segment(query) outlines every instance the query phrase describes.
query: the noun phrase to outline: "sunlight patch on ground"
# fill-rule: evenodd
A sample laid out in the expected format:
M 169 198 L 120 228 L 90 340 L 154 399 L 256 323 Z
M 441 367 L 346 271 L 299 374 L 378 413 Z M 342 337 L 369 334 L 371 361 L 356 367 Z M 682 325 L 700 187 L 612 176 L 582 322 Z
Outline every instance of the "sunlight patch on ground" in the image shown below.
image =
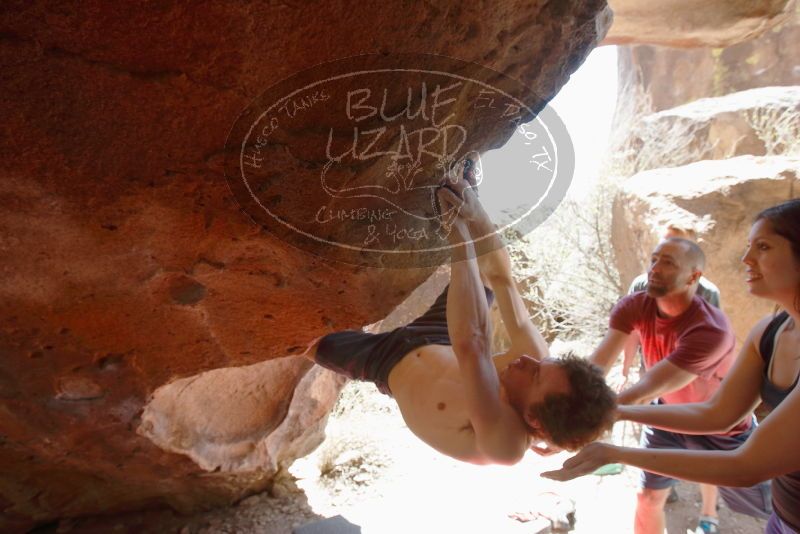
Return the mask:
M 475 466 L 456 461 L 440 454 L 413 436 L 390 399 L 376 392 L 371 384 L 350 383 L 343 394 L 344 402 L 351 406 L 333 417 L 328 427 L 328 439 L 315 453 L 296 462 L 291 469 L 314 512 L 327 517 L 339 514 L 362 527 L 363 533 L 426 532 L 491 532 L 499 534 L 532 533 L 532 527 L 550 525 L 546 520 L 525 524 L 509 517 L 510 513 L 542 511 L 538 503 L 553 500 L 540 494 L 552 492 L 578 502 L 576 533 L 597 533 L 599 525 L 603 525 L 602 531 L 623 533 L 630 530 L 637 475 L 630 469 L 619 476 L 588 477 L 564 484 L 540 478 L 538 473 L 558 467 L 569 455 L 565 453 L 544 459 L 530 452 L 522 462 L 514 466 Z M 320 465 L 335 474 L 333 480 L 320 474 Z M 330 466 L 338 462 L 341 468 L 331 470 Z

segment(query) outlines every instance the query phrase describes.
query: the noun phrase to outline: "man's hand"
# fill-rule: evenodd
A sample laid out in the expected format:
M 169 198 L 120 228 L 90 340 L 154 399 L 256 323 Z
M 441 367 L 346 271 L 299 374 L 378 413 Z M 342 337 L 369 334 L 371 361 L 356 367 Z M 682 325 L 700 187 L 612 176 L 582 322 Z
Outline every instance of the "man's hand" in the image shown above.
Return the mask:
M 470 242 L 471 238 L 467 222 L 462 219 L 459 215 L 460 207 L 463 201 L 450 190 L 440 187 L 436 192 L 441 211 L 439 218 L 440 227 L 437 231 L 440 237 L 447 240 L 452 244 L 462 244 Z
M 440 222 L 441 228 L 437 231 L 442 239 L 446 239 L 452 244 L 471 242 L 471 234 L 469 230 L 469 223 L 466 217 L 470 215 L 468 204 L 463 198 L 459 196 L 452 190 L 443 186 L 436 192 L 442 212 L 440 216 Z
M 458 217 L 467 222 L 474 221 L 484 213 L 470 180 L 474 181 L 474 170 L 470 167 L 466 167 L 461 177 L 452 172 L 443 181 L 437 193 L 441 208 L 443 218 Z
M 439 185 L 454 185 L 463 179 L 467 182 L 467 186 L 476 197 L 478 193 L 477 184 L 478 180 L 475 167 L 472 161 L 473 160 L 465 159 L 462 164 L 448 171 L 447 172 Z
M 586 446 L 575 456 L 566 460 L 563 464 L 561 470 L 550 471 L 541 473 L 540 476 L 554 480 L 561 481 L 566 481 L 592 473 L 602 466 L 615 462 L 614 458 L 617 447 L 607 444 L 598 442 L 594 442 Z

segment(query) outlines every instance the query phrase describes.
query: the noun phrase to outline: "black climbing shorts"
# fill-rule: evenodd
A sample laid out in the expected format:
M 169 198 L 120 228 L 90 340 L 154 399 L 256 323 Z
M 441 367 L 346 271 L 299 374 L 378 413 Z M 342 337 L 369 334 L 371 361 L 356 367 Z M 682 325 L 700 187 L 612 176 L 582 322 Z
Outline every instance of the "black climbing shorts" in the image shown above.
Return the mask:
M 447 327 L 446 311 L 449 284 L 428 310 L 420 317 L 409 324 L 384 333 L 375 334 L 352 330 L 337 332 L 324 336 L 318 344 L 315 360 L 318 364 L 353 379 L 373 382 L 383 394 L 391 395 L 388 383 L 389 374 L 395 365 L 407 354 L 416 348 L 426 345 L 451 345 Z M 489 306 L 492 304 L 494 295 L 489 288 L 484 288 Z

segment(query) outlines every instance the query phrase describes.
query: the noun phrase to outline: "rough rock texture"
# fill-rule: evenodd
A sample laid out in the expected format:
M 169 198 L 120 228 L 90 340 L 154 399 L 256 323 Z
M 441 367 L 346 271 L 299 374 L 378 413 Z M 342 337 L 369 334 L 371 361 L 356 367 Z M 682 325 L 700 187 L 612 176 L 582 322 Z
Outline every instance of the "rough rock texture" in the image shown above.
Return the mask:
M 639 173 L 626 181 L 614 202 L 613 213 L 612 242 L 616 251 L 623 286 L 627 287 L 635 276 L 644 271 L 648 258 L 666 224 L 672 222 L 697 229 L 700 243 L 708 259 L 706 275 L 722 289 L 722 308 L 731 319 L 738 339 L 742 341 L 757 320 L 773 310 L 773 306 L 767 301 L 750 296 L 744 283 L 744 272 L 741 259 L 753 218 L 760 210 L 800 195 L 800 159 L 774 156 L 768 157 L 742 156 L 723 160 L 709 160 L 669 169 L 656 169 Z
M 139 432 L 164 449 L 187 455 L 206 471 L 244 472 L 258 470 L 274 473 L 285 463 L 310 452 L 317 445 L 318 431 L 323 429 L 328 411 L 335 401 L 346 378 L 296 358 L 289 357 L 268 360 L 254 365 L 214 370 L 172 382 L 156 390 L 141 417 Z
M 661 167 L 679 166 L 706 159 L 722 159 L 743 155 L 755 155 L 782 154 L 792 149 L 800 132 L 800 86 L 770 87 L 747 90 L 719 97 L 703 98 L 684 105 L 645 116 L 633 125 L 629 134 L 629 144 L 625 149 L 637 155 L 636 170 L 641 171 Z
M 794 0 L 610 0 L 609 4 L 614 12 L 614 22 L 603 44 L 647 43 L 673 47 L 727 46 L 756 37 L 783 21 L 794 6 Z
M 184 511 L 232 501 L 269 484 L 271 467 L 304 452 L 316 438 L 338 384 L 326 377 L 309 378 L 307 362 L 298 358 L 276 360 L 239 380 L 241 369 L 195 376 L 222 367 L 239 367 L 302 352 L 315 338 L 333 330 L 361 326 L 381 318 L 429 274 L 430 270 L 375 270 L 330 263 L 289 246 L 253 225 L 232 199 L 221 170 L 226 134 L 240 112 L 270 84 L 318 63 L 366 52 L 433 52 L 483 64 L 526 83 L 544 100 L 551 98 L 606 32 L 610 19 L 603 0 L 549 2 L 494 2 L 462 8 L 460 2 L 398 4 L 394 10 L 382 2 L 347 3 L 326 2 L 305 6 L 284 3 L 170 2 L 156 4 L 84 2 L 67 6 L 41 2 L 5 2 L 0 13 L 0 160 L 0 434 L 0 529 L 22 528 L 61 517 L 167 504 Z M 486 124 L 483 148 L 504 141 L 509 128 Z M 207 467 L 261 464 L 257 471 L 206 473 L 189 456 Z M 157 390 L 141 431 L 166 448 L 137 433 L 146 402 Z M 234 381 L 252 398 L 232 399 Z M 264 403 L 254 414 L 238 413 L 258 399 Z M 184 397 L 203 405 L 180 405 Z
M 720 48 L 702 46 L 691 50 L 639 44 L 619 47 L 619 91 L 611 144 L 616 148 L 614 173 L 628 178 L 614 204 L 613 242 L 624 288 L 643 268 L 666 222 L 679 222 L 697 229 L 709 261 L 707 276 L 721 288 L 723 307 L 731 317 L 740 341 L 760 316 L 772 310 L 769 303 L 748 296 L 742 277 L 740 259 L 752 219 L 760 209 L 797 195 L 797 117 L 800 76 L 800 4 L 783 2 L 760 5 L 748 3 L 758 13 L 778 13 L 770 9 L 784 10 L 791 16 L 759 37 Z M 699 8 L 693 11 L 700 21 L 709 11 Z M 732 9 L 742 8 L 745 3 L 729 2 Z
M 626 101 L 618 103 L 618 108 L 635 100 L 635 108 L 651 111 L 661 111 L 705 97 L 719 96 L 758 87 L 800 85 L 800 2 L 786 5 L 791 10 L 787 19 L 757 38 L 729 44 L 725 48 L 702 46 L 690 49 L 670 48 L 665 46 L 635 45 L 619 47 L 619 85 Z M 701 7 L 693 12 L 703 15 L 707 11 Z M 755 6 L 758 2 L 745 2 Z
M 412 293 L 389 314 L 383 319 L 368 327 L 368 331 L 377 333 L 390 331 L 396 328 L 407 324 L 425 313 L 449 283 L 450 273 L 448 266 L 442 266 L 432 273 L 430 277 L 416 288 Z

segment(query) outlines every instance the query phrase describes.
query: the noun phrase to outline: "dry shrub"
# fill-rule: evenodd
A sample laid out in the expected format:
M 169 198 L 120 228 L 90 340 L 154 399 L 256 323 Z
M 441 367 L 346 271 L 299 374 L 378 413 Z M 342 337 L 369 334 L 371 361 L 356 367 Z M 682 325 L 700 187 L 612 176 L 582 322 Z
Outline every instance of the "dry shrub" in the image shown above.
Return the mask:
M 581 202 L 570 200 L 564 201 L 545 223 L 526 236 L 506 232 L 505 237 L 518 287 L 532 320 L 550 344 L 556 339 L 596 339 L 602 336 L 606 328 L 609 312 L 623 292 L 610 240 L 611 230 L 611 203 L 616 189 L 609 181 L 602 181 L 587 199 Z M 496 323 L 495 350 L 499 351 L 508 348 L 508 343 L 504 328 Z
M 334 488 L 339 483 L 361 485 L 366 485 L 378 478 L 383 471 L 391 464 L 391 460 L 376 440 L 356 435 L 342 435 L 337 438 L 326 440 L 319 454 L 318 466 L 321 478 Z
M 641 171 L 658 168 L 670 168 L 705 159 L 714 152 L 715 144 L 708 142 L 707 137 L 699 131 L 707 126 L 695 121 L 676 117 L 671 120 L 663 120 L 654 114 L 651 95 L 647 93 L 641 85 L 630 83 L 621 88 L 610 139 L 607 159 L 601 172 L 602 176 L 630 177 Z
M 769 106 L 749 111 L 747 115 L 747 119 L 758 137 L 764 143 L 767 155 L 800 156 L 800 109 Z
M 338 492 L 349 486 L 367 486 L 377 478 L 391 463 L 391 458 L 382 442 L 383 436 L 370 431 L 388 414 L 397 412 L 397 407 L 393 400 L 387 396 L 377 393 L 374 384 L 352 380 L 344 387 L 332 412 L 326 431 L 326 439 L 315 453 L 321 481 L 333 492 Z

